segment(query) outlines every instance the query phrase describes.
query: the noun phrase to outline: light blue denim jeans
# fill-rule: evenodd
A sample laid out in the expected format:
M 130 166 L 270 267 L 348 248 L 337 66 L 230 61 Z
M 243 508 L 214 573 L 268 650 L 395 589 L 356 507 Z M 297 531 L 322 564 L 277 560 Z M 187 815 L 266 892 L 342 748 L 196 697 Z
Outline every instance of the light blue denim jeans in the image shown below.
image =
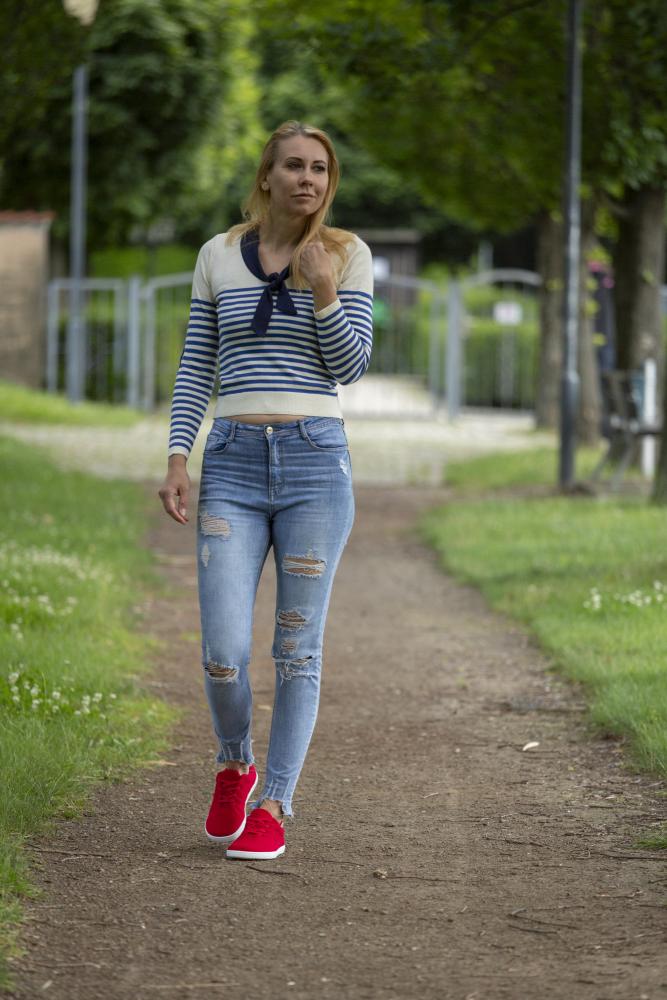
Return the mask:
M 254 605 L 260 576 L 269 548 L 273 546 L 277 577 L 275 627 L 272 655 L 276 669 L 274 702 L 264 784 L 256 804 L 267 798 L 281 801 L 284 814 L 292 817 L 292 798 L 314 728 L 318 709 L 324 628 L 335 572 L 354 521 L 354 502 L 348 446 L 342 418 L 308 417 L 294 422 L 255 425 L 225 418 L 216 418 L 205 443 L 197 520 L 197 554 L 205 688 L 219 745 L 218 762 L 233 760 L 254 763 L 251 738 L 252 696 L 248 673 Z

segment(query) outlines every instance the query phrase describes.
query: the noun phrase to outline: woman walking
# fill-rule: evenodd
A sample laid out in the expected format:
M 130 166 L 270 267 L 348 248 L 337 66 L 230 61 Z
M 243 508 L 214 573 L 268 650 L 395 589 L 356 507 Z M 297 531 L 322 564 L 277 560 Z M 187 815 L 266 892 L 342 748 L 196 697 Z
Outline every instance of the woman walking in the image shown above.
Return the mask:
M 356 235 L 324 224 L 338 185 L 339 169 L 333 144 L 325 132 L 290 120 L 279 127 L 268 140 L 244 212 L 246 221 L 209 240 L 199 251 L 194 275 L 189 323 L 173 395 L 168 473 L 159 493 L 166 511 L 179 523 L 187 523 L 189 480 L 185 464 L 207 408 L 218 368 L 220 386 L 212 428 L 205 443 L 198 508 L 197 553 L 205 688 L 219 747 L 215 789 L 204 829 L 209 840 L 226 845 L 228 858 L 274 858 L 285 852 L 283 817 L 292 815 L 292 798 L 314 728 L 318 708 L 324 626 L 335 572 L 353 523 L 354 503 L 348 447 L 336 387 L 359 380 L 369 365 L 372 337 L 372 262 L 369 248 Z M 261 572 L 271 545 L 278 575 L 273 654 L 276 671 L 274 704 L 264 780 L 254 807 L 246 818 L 247 803 L 258 782 L 251 741 L 252 694 L 248 675 L 254 602 Z

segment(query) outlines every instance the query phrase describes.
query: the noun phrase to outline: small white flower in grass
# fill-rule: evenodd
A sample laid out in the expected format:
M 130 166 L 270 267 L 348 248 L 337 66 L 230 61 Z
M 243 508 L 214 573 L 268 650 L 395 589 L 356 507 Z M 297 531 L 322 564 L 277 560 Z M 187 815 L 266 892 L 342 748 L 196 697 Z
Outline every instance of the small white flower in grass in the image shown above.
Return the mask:
M 599 591 L 596 587 L 590 589 L 588 600 L 584 601 L 583 606 L 593 611 L 597 611 L 600 610 L 602 603 L 602 597 Z
M 95 692 L 93 695 L 92 701 L 97 703 L 101 701 L 103 696 L 101 692 Z
M 57 701 L 61 699 L 61 693 L 58 689 L 54 689 L 51 694 L 52 699 Z
M 110 693 L 109 698 L 113 700 L 114 700 L 117 698 L 117 694 L 115 693 Z
M 11 700 L 18 704 L 19 702 L 20 704 L 20 697 L 17 695 L 13 695 Z
M 80 716 L 81 715 L 81 711 L 77 709 L 78 710 L 74 710 L 73 714 L 76 716 Z
M 38 695 L 39 693 L 39 688 L 37 685 L 33 685 L 30 689 L 30 694 L 34 697 Z
M 28 682 L 27 680 L 23 682 L 23 688 L 29 690 L 31 686 L 29 680 Z
M 20 676 L 18 672 L 13 672 L 9 674 L 8 678 L 10 685 L 14 685 Z

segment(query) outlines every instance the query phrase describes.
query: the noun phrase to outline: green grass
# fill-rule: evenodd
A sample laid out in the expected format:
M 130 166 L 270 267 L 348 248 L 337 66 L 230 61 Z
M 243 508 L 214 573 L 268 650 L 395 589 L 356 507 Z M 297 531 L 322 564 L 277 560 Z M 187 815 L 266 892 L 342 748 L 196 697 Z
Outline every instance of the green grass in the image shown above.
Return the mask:
M 70 425 L 121 427 L 131 426 L 144 416 L 139 412 L 124 406 L 87 402 L 72 404 L 61 395 L 42 392 L 0 380 L 0 420 L 24 423 L 40 423 Z
M 454 462 L 447 465 L 445 472 L 446 484 L 454 487 L 460 492 L 466 494 L 517 489 L 524 489 L 540 486 L 556 486 L 558 477 L 558 454 L 555 448 L 543 447 L 531 448 L 524 451 L 504 453 L 498 452 L 469 461 Z M 576 477 L 583 480 L 589 476 L 602 454 L 602 449 L 579 448 L 576 457 Z
M 78 816 L 92 785 L 103 779 L 116 779 L 163 748 L 174 710 L 147 696 L 137 683 L 154 644 L 137 632 L 138 614 L 133 610 L 148 584 L 156 585 L 149 554 L 141 544 L 146 525 L 145 499 L 137 486 L 117 481 L 102 481 L 81 473 L 58 471 L 40 451 L 0 437 L 1 488 L 3 516 L 0 532 L 0 986 L 10 981 L 6 958 L 14 950 L 22 897 L 33 893 L 24 842 L 49 828 L 57 816 Z
M 473 460 L 450 471 L 461 493 L 445 506 L 429 513 L 420 524 L 425 538 L 439 551 L 444 568 L 479 588 L 494 607 L 527 625 L 566 676 L 585 685 L 589 695 L 590 719 L 597 732 L 625 739 L 630 764 L 660 776 L 667 774 L 667 649 L 664 638 L 667 627 L 667 549 L 664 544 L 666 511 L 641 499 L 498 496 L 471 496 L 472 490 L 516 487 L 518 491 L 542 482 L 548 470 L 554 468 L 554 455 L 529 453 Z M 652 844 L 667 847 L 667 836 L 655 835 Z

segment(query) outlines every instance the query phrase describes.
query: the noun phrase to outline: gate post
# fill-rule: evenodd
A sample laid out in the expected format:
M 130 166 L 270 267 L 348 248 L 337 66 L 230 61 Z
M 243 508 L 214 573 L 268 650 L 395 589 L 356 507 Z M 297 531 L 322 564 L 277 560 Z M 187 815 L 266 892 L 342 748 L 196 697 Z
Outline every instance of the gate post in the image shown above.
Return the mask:
M 440 297 L 438 292 L 434 287 L 431 292 L 432 296 L 429 313 L 429 343 L 428 382 L 432 408 L 435 413 L 439 407 L 440 397 L 440 370 L 441 326 L 439 321 L 440 315 Z
M 153 409 L 155 401 L 156 353 L 156 314 L 155 287 L 149 282 L 144 289 L 145 310 L 144 315 L 145 320 L 143 386 L 142 409 L 149 411 Z
M 139 408 L 140 400 L 140 332 L 141 309 L 141 278 L 134 276 L 128 280 L 128 317 L 127 370 L 127 405 L 134 408 Z
M 446 401 L 448 420 L 453 421 L 458 417 L 462 402 L 462 325 L 461 288 L 459 282 L 455 280 L 451 280 L 449 285 L 447 339 L 445 357 L 445 371 Z
M 46 368 L 46 387 L 48 392 L 57 393 L 58 385 L 59 328 L 60 285 L 57 279 L 48 283 L 47 304 L 47 345 Z

